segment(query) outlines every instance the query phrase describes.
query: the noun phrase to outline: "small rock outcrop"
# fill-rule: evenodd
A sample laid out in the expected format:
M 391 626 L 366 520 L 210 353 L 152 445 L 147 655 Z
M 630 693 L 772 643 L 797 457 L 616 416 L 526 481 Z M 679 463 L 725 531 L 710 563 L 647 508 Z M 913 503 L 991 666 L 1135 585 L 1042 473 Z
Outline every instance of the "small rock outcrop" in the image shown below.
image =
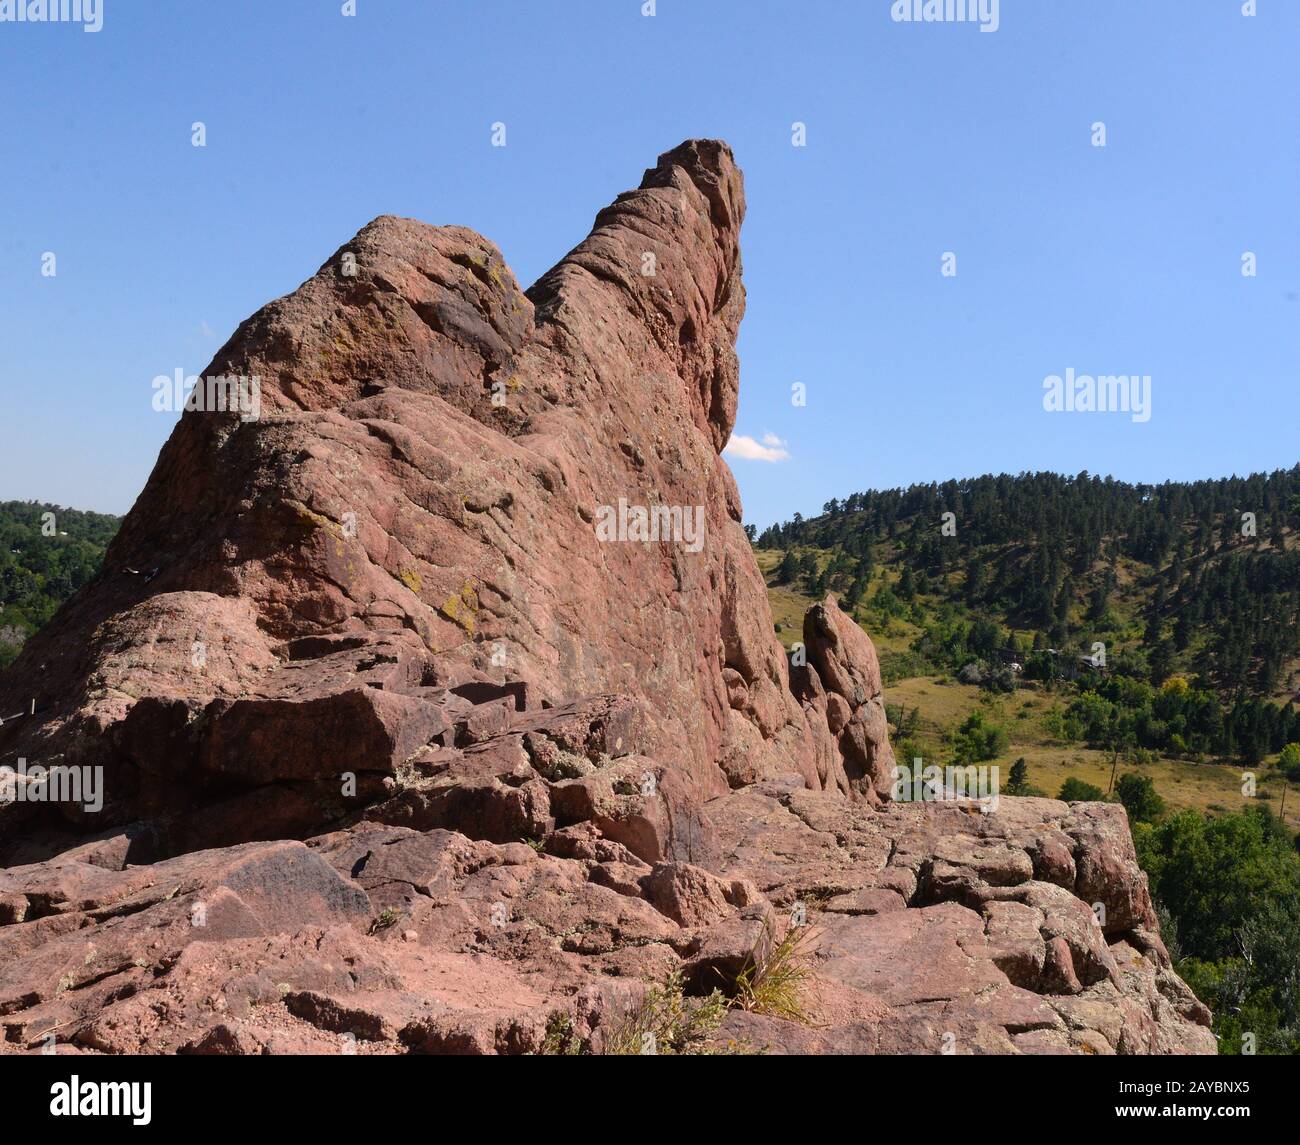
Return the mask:
M 1207 1014 L 1169 966 L 1121 808 L 1006 798 L 992 814 L 967 804 L 891 804 L 894 767 L 874 646 L 832 598 L 810 608 L 793 665 L 774 636 L 763 581 L 744 535 L 737 486 L 719 453 L 733 430 L 740 381 L 734 341 L 744 308 L 739 241 L 744 183 L 725 143 L 693 140 L 671 151 L 599 216 L 590 235 L 525 293 L 494 246 L 473 232 L 383 216 L 367 226 L 296 291 L 250 317 L 216 356 L 204 378 L 256 379 L 259 409 L 186 411 L 94 580 L 35 637 L 0 683 L 2 710 L 36 710 L 0 727 L 0 764 L 101 770 L 103 807 L 41 797 L 53 780 L 23 776 L 23 797 L 0 801 L 0 1051 L 125 1052 L 260 1053 L 338 1050 L 341 1037 L 359 1052 L 524 1052 L 544 1049 L 558 1022 L 596 1051 L 650 982 L 678 972 L 694 993 L 732 984 L 752 955 L 806 923 L 815 1026 L 734 1009 L 718 1035 L 779 1052 L 1213 1052 Z

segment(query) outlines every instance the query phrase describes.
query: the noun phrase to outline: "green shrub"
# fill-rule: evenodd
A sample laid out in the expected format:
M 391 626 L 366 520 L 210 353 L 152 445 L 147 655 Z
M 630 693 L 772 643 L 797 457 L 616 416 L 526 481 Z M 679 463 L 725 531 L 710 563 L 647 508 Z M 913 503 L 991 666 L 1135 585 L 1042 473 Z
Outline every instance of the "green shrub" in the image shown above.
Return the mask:
M 1102 801 L 1105 797 L 1101 789 L 1076 777 L 1070 777 L 1065 780 L 1056 798 L 1066 802 L 1081 801 Z

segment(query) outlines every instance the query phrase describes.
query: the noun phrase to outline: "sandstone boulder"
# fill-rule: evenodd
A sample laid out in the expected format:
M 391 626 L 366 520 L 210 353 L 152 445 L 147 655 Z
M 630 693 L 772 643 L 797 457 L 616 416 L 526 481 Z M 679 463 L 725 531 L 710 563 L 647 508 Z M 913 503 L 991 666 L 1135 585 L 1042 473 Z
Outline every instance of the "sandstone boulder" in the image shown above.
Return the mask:
M 1212 1053 L 1209 1015 L 1173 971 L 1120 808 L 1006 797 L 992 814 L 966 804 L 891 804 L 893 772 L 878 659 L 866 632 L 830 598 L 811 607 L 793 663 L 776 638 L 733 477 L 721 456 L 738 409 L 743 179 L 725 143 L 696 139 L 671 150 L 599 215 L 590 234 L 525 293 L 492 243 L 468 230 L 385 216 L 365 226 L 298 289 L 244 321 L 204 374 L 259 379 L 261 414 L 191 409 L 182 416 L 94 581 L 57 613 L 0 679 L 0 711 L 37 711 L 0 727 L 0 762 L 103 768 L 105 806 L 0 802 L 0 1053 L 355 1054 L 597 1052 L 615 1045 L 652 984 L 680 978 L 691 994 L 741 994 L 737 979 L 793 942 L 802 970 L 802 1018 L 733 1008 L 716 1038 L 776 1053 Z

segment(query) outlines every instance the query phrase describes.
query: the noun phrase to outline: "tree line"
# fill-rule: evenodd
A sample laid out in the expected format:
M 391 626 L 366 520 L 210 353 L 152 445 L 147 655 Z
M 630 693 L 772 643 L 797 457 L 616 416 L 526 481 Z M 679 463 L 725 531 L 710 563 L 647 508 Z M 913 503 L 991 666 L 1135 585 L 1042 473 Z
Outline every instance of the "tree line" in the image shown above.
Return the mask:
M 24 641 L 51 617 L 60 604 L 87 583 L 99 570 L 106 547 L 120 524 L 120 518 L 111 515 L 74 510 L 47 503 L 11 501 L 0 503 L 0 669 L 14 660 Z

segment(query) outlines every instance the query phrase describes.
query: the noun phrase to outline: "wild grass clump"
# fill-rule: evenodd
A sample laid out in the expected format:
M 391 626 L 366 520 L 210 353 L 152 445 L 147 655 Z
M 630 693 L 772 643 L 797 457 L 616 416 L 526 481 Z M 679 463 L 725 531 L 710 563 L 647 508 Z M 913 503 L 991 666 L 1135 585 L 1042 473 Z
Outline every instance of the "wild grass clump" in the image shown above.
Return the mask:
M 731 1043 L 717 1044 L 712 1039 L 728 1011 L 728 1000 L 716 989 L 704 998 L 695 999 L 685 996 L 682 970 L 676 968 L 661 985 L 650 987 L 639 1007 L 612 1029 L 604 1041 L 603 1053 L 608 1056 L 654 1055 L 677 1056 L 743 1052 L 733 1048 Z
M 385 909 L 371 922 L 368 933 L 374 935 L 392 927 L 401 919 L 402 913 L 399 909 L 391 907 Z
M 791 927 L 779 942 L 774 942 L 764 931 L 745 966 L 736 979 L 733 1004 L 746 1011 L 809 1025 L 814 1024 L 808 1008 L 807 989 L 812 976 L 808 945 L 812 933 L 806 928 Z
M 807 928 L 791 928 L 784 938 L 775 942 L 765 931 L 727 995 L 717 988 L 703 998 L 687 997 L 682 969 L 674 969 L 662 983 L 650 986 L 639 1006 L 606 1031 L 599 1052 L 606 1056 L 755 1055 L 764 1051 L 739 1039 L 719 1039 L 716 1033 L 731 1008 L 808 1025 L 815 1024 L 808 1007 L 807 988 L 813 976 L 808 947 L 812 934 Z M 568 1015 L 556 1014 L 550 1019 L 539 1053 L 546 1056 L 586 1056 L 595 1052 L 590 1039 L 579 1038 Z
M 542 1056 L 581 1056 L 588 1052 L 583 1041 L 575 1031 L 570 1017 L 562 1013 L 555 1013 L 549 1018 L 541 1047 L 538 1052 Z

